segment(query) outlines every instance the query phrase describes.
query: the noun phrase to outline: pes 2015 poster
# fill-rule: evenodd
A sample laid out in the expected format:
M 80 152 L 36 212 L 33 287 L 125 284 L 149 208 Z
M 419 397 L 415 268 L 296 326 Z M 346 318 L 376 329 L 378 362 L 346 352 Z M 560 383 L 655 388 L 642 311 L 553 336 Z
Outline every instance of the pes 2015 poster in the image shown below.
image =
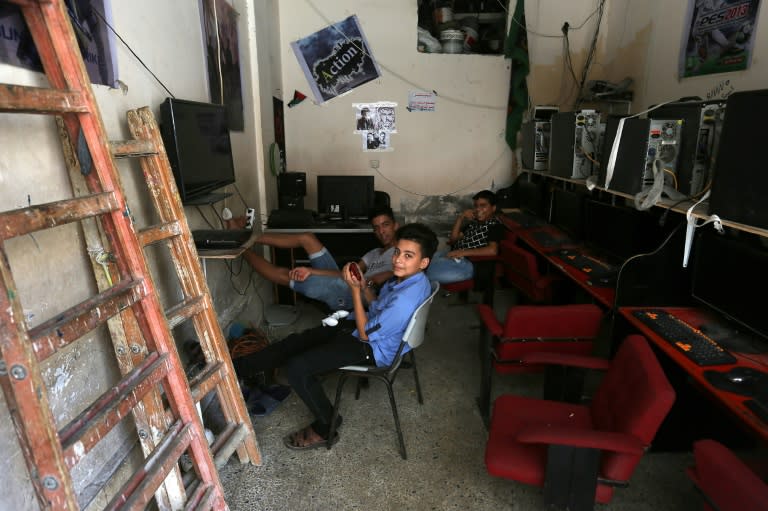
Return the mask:
M 306 77 L 317 103 L 321 104 L 379 77 L 381 73 L 373 57 L 357 17 L 353 15 L 341 21 L 296 41 L 292 42 L 291 46 Z
M 756 29 L 760 0 L 690 0 L 689 2 L 679 61 L 679 78 L 685 78 L 695 76 L 744 70 L 750 66 Z

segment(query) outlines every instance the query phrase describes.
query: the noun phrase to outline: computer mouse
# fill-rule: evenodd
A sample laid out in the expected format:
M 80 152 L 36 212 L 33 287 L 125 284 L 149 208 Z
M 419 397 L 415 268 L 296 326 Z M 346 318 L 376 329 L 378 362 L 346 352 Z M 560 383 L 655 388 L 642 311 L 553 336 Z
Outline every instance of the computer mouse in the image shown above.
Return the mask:
M 764 376 L 766 374 L 758 370 L 747 367 L 736 367 L 723 374 L 731 382 L 737 384 L 748 384 L 753 382 Z

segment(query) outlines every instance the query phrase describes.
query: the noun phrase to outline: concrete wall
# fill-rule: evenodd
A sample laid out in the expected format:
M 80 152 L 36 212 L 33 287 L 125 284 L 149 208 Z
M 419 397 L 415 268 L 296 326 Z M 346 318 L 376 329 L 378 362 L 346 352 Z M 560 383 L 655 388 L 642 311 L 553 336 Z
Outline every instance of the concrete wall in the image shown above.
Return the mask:
M 112 2 L 115 29 L 176 97 L 200 101 L 209 100 L 199 2 L 187 0 L 137 0 L 130 2 Z M 29 326 L 36 325 L 95 293 L 95 284 L 78 227 L 69 225 L 7 241 L 5 245 Z M 0 114 L 0 211 L 62 199 L 72 195 L 52 117 Z M 256 50 L 257 18 L 254 1 L 234 0 L 234 7 L 239 13 L 239 42 L 246 130 L 232 133 L 238 187 L 248 205 L 260 209 L 265 200 L 260 194 L 266 187 L 263 182 L 264 169 L 261 116 L 262 108 L 271 108 L 268 91 L 261 95 L 258 82 L 259 69 Z M 54 416 L 60 427 L 74 417 L 86 404 L 108 388 L 119 376 L 109 340 L 100 329 L 45 363 L 43 370 Z M 119 40 L 117 46 L 119 77 L 126 87 L 123 91 L 98 85 L 93 87 L 110 138 L 116 140 L 128 138 L 126 110 L 150 105 L 158 116 L 160 104 L 168 94 Z M 0 508 L 22 510 L 38 509 L 4 400 L 0 394 L 0 484 L 3 488 Z M 249 309 L 260 321 L 261 301 L 252 288 L 242 297 L 234 289 L 245 289 L 250 275 L 246 268 L 233 278 L 223 261 L 207 262 L 208 278 L 222 325 Z M 125 455 L 128 429 L 117 429 L 101 448 L 91 453 L 75 472 L 78 491 L 89 492 L 88 487 L 112 469 L 119 454 Z M 146 226 L 153 218 L 141 171 L 135 163 L 120 163 L 121 177 L 137 226 Z M 181 294 L 169 261 L 149 250 L 154 277 L 165 305 L 178 302 Z M 0 82 L 40 86 L 47 85 L 43 75 L 0 63 Z M 202 215 L 212 221 L 217 219 L 212 208 L 185 208 L 192 229 L 206 227 Z M 244 210 L 243 202 L 236 196 L 216 205 L 217 210 L 226 205 L 238 214 Z M 269 296 L 269 290 L 260 283 L 262 296 Z M 267 130 L 271 130 L 271 114 L 267 113 Z M 103 503 L 104 495 L 95 495 L 96 501 Z
M 308 189 L 305 203 L 308 208 L 316 208 L 316 176 L 324 174 L 375 175 L 376 188 L 389 193 L 394 211 L 409 220 L 431 216 L 444 219 L 447 208 L 452 216 L 454 201 L 485 188 L 506 186 L 513 181 L 512 154 L 504 140 L 510 65 L 502 56 L 447 54 L 426 54 L 417 52 L 417 2 L 413 0 L 394 0 L 387 2 L 372 0 L 284 0 L 279 2 L 282 97 L 287 105 L 296 89 L 309 96 L 302 104 L 285 110 L 287 170 L 307 172 Z M 290 47 L 292 42 L 353 14 L 357 16 L 383 74 L 380 78 L 321 105 L 313 103 L 308 83 Z M 390 100 L 397 103 L 397 133 L 391 137 L 393 152 L 363 152 L 359 133 L 354 135 L 356 111 L 352 104 Z M 408 93 L 413 90 L 434 90 L 438 93 L 436 111 L 432 113 L 406 111 Z M 379 169 L 371 168 L 370 160 L 379 160 Z

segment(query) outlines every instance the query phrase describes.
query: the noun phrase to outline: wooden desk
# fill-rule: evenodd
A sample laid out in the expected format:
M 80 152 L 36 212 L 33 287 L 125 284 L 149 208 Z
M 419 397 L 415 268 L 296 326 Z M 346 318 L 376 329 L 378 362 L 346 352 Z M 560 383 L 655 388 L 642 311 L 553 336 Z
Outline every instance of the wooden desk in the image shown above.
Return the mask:
M 699 366 L 677 350 L 674 346 L 657 334 L 635 316 L 632 312 L 648 308 L 646 307 L 620 307 L 619 311 L 622 317 L 626 320 L 688 374 L 697 387 L 719 405 L 724 408 L 760 438 L 764 441 L 768 441 L 768 423 L 764 422 L 753 414 L 743 403 L 750 398 L 739 394 L 719 389 L 710 384 L 703 374 L 707 370 L 727 371 L 736 366 L 748 367 L 768 372 L 768 354 L 747 354 L 730 351 L 739 362 L 732 364 L 713 366 Z M 691 307 L 664 307 L 665 310 L 692 326 L 697 326 L 718 321 L 717 317 L 699 308 Z
M 296 229 L 278 228 L 267 228 L 264 233 L 281 233 L 294 234 L 310 232 L 314 234 L 330 253 L 340 267 L 351 261 L 358 261 L 367 252 L 380 246 L 370 225 L 362 226 L 362 224 L 354 228 L 342 228 L 331 225 L 311 228 Z M 303 249 L 279 249 L 272 246 L 271 253 L 273 263 L 279 266 L 290 268 L 309 265 L 309 257 Z M 274 285 L 273 290 L 275 303 L 292 305 L 296 304 L 296 295 L 289 287 Z

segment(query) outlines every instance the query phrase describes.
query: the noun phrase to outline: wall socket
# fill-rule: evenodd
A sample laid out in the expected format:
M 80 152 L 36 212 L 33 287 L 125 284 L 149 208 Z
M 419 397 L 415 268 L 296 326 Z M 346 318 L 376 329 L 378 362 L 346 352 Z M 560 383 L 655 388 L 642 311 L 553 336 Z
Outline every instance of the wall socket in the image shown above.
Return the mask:
M 371 168 L 376 169 L 378 169 L 380 165 L 380 161 L 378 160 L 369 160 L 369 164 Z

